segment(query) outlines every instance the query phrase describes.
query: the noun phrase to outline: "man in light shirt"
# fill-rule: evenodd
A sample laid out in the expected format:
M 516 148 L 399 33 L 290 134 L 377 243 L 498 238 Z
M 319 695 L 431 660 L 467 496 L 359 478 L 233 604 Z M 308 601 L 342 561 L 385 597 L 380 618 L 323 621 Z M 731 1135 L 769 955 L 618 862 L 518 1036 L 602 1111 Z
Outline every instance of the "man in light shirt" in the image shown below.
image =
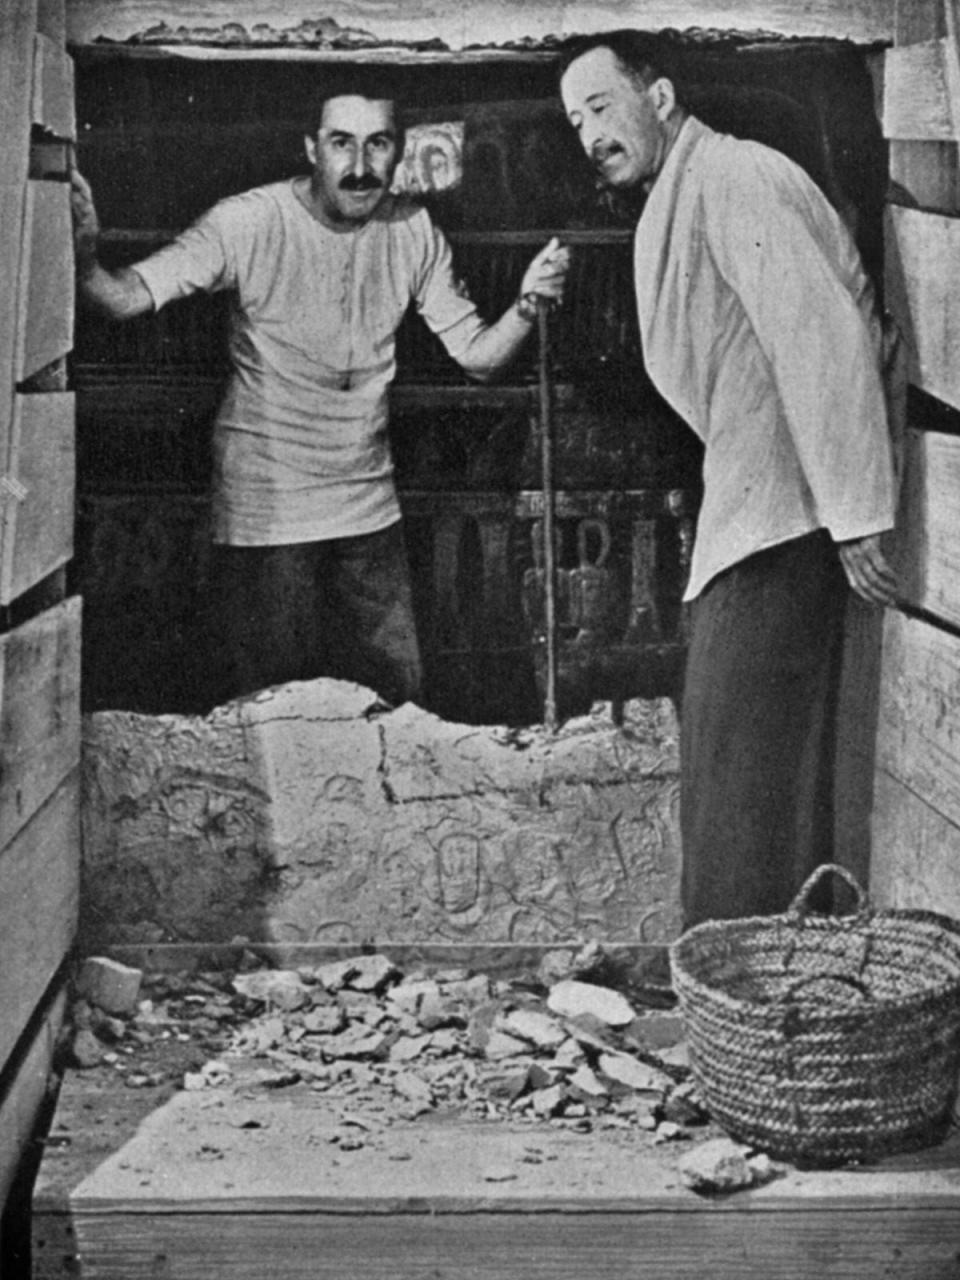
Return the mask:
M 78 279 L 82 296 L 100 311 L 122 321 L 200 291 L 229 293 L 231 378 L 215 422 L 213 536 L 218 549 L 215 570 L 231 669 L 224 696 L 238 696 L 272 684 L 324 675 L 357 680 L 395 704 L 420 697 L 421 665 L 387 429 L 387 391 L 395 373 L 395 333 L 411 301 L 468 376 L 488 380 L 514 357 L 534 325 L 538 298 L 561 300 L 569 253 L 554 240 L 536 255 L 523 276 L 518 299 L 493 325 L 484 322 L 453 271 L 450 247 L 423 207 L 390 194 L 391 179 L 403 151 L 403 135 L 393 101 L 375 85 L 322 97 L 316 108 L 317 129 L 304 137 L 310 173 L 224 199 L 169 245 L 129 268 L 109 272 L 97 259 L 98 222 L 89 184 L 73 173 L 73 202 Z
M 686 597 L 694 602 L 681 721 L 681 819 L 684 923 L 783 911 L 810 869 L 831 857 L 832 810 L 830 789 L 835 691 L 848 586 L 874 605 L 894 604 L 897 585 L 879 544 L 894 520 L 895 479 L 880 370 L 881 337 L 870 287 L 848 229 L 808 174 L 776 150 L 715 132 L 686 110 L 670 47 L 660 37 L 620 30 L 580 40 L 564 51 L 560 86 L 564 109 L 601 181 L 611 189 L 647 195 L 635 235 L 635 284 L 644 358 L 654 384 L 704 442 L 704 491 Z

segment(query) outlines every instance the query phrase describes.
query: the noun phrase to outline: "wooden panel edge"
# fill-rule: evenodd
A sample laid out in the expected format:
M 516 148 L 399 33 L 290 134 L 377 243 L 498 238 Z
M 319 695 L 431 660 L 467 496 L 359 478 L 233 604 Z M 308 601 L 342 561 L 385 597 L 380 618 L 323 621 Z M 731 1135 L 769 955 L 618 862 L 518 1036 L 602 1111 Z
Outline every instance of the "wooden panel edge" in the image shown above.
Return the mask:
M 79 890 L 79 770 L 74 769 L 30 821 L 0 853 L 0 1009 L 4 1010 L 0 1027 L 0 1063 L 8 1059 L 42 995 L 72 945 L 75 936 Z
M 952 117 L 945 72 L 944 40 L 935 40 L 886 50 L 884 69 L 883 132 L 886 138 L 898 141 L 953 141 L 957 135 Z
M 910 355 L 910 379 L 913 384 L 953 407 L 960 407 L 960 367 L 955 356 L 960 347 L 960 218 L 892 204 L 888 209 L 887 227 L 886 280 L 887 303 L 905 335 Z
M 47 1099 L 52 1076 L 57 1039 L 64 1019 L 67 1003 L 67 987 L 62 983 L 42 1014 L 40 1022 L 16 1063 L 12 1079 L 0 1098 L 0 1204 L 4 1204 L 14 1187 L 14 1182 L 23 1165 L 28 1146 L 35 1135 L 37 1122 L 43 1103 Z

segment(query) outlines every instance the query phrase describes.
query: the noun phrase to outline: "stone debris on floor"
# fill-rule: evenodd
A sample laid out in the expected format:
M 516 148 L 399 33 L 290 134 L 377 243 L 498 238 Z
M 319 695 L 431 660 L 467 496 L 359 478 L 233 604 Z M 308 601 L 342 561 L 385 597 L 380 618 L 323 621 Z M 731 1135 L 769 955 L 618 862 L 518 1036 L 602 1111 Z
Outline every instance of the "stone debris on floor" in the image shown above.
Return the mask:
M 576 951 L 548 952 L 533 979 L 505 979 L 466 969 L 402 970 L 380 952 L 292 970 L 271 967 L 249 950 L 239 970 L 143 974 L 97 957 L 85 961 L 70 1024 L 70 1065 L 77 1070 L 108 1069 L 130 1089 L 244 1090 L 279 1091 L 300 1087 L 322 1096 L 336 1109 L 337 1123 L 327 1139 L 342 1153 L 360 1150 L 391 1126 L 453 1115 L 487 1124 L 506 1121 L 558 1127 L 582 1134 L 618 1134 L 655 1147 L 694 1148 L 681 1171 L 682 1184 L 701 1194 L 736 1190 L 776 1176 L 776 1168 L 723 1136 L 711 1123 L 690 1076 L 680 1017 L 671 1009 L 642 1007 L 609 984 L 603 949 L 594 943 Z M 111 1012 L 95 1002 L 101 990 L 109 992 Z M 489 1172 L 493 1181 L 511 1177 L 509 1168 Z

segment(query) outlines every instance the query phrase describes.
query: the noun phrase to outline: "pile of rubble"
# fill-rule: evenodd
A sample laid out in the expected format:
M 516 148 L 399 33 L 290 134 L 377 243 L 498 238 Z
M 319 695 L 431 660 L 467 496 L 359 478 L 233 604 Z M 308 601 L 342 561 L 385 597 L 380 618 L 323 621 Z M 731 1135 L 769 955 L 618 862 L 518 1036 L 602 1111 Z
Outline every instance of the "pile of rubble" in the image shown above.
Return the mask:
M 363 955 L 295 970 L 266 967 L 252 954 L 241 972 L 144 975 L 105 957 L 86 960 L 78 977 L 71 1045 L 74 1066 L 109 1065 L 133 1088 L 160 1085 L 163 1075 L 138 1066 L 138 1056 L 162 1041 L 201 1046 L 204 1058 L 182 1074 L 176 1085 L 191 1090 L 223 1088 L 245 1064 L 244 1085 L 277 1090 L 299 1085 L 336 1100 L 344 1120 L 332 1139 L 342 1151 L 357 1150 L 385 1126 L 438 1113 L 478 1119 L 547 1123 L 586 1133 L 604 1129 L 645 1132 L 653 1144 L 712 1137 L 708 1117 L 691 1081 L 678 1014 L 660 1009 L 636 1009 L 620 991 L 586 979 L 604 964 L 595 946 L 570 961 L 570 952 L 546 955 L 536 982 L 507 981 L 462 969 L 402 973 L 384 954 Z M 741 1186 L 768 1175 L 766 1167 L 736 1148 Z M 717 1153 L 729 1165 L 731 1151 Z

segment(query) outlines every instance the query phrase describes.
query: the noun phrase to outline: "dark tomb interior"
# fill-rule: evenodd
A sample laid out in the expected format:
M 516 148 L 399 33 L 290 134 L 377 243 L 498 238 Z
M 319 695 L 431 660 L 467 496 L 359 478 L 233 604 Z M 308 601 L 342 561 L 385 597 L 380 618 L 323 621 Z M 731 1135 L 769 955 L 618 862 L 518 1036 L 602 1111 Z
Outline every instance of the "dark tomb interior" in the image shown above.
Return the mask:
M 459 271 L 484 314 L 493 320 L 514 299 L 524 266 L 551 233 L 561 234 L 575 250 L 567 301 L 550 319 L 559 709 L 564 716 L 588 709 L 592 702 L 678 694 L 684 649 L 683 591 L 698 503 L 700 448 L 693 435 L 655 393 L 644 372 L 635 316 L 631 262 L 636 211 L 601 196 L 556 100 L 556 49 L 539 47 L 381 59 L 375 73 L 403 103 L 410 126 L 462 125 L 462 181 L 423 196 L 452 241 Z M 78 416 L 78 523 L 72 587 L 84 596 L 84 708 L 203 714 L 217 702 L 218 652 L 210 619 L 208 505 L 211 424 L 226 373 L 224 299 L 203 296 L 120 326 L 80 309 L 71 371 Z M 412 566 L 426 677 L 426 708 L 453 721 L 521 725 L 544 718 L 544 500 L 537 337 L 498 383 L 481 387 L 469 382 L 413 313 L 398 337 L 398 378 L 392 394 L 391 435 Z M 360 67 L 347 53 L 316 60 L 186 58 L 139 46 L 103 44 L 75 48 L 80 168 L 91 180 L 101 216 L 103 261 L 128 264 L 160 245 L 221 197 L 305 170 L 303 131 L 320 84 L 348 86 Z M 714 127 L 777 146 L 806 167 L 848 221 L 879 289 L 886 156 L 876 117 L 869 50 L 839 43 L 690 35 L 682 39 L 697 113 Z

